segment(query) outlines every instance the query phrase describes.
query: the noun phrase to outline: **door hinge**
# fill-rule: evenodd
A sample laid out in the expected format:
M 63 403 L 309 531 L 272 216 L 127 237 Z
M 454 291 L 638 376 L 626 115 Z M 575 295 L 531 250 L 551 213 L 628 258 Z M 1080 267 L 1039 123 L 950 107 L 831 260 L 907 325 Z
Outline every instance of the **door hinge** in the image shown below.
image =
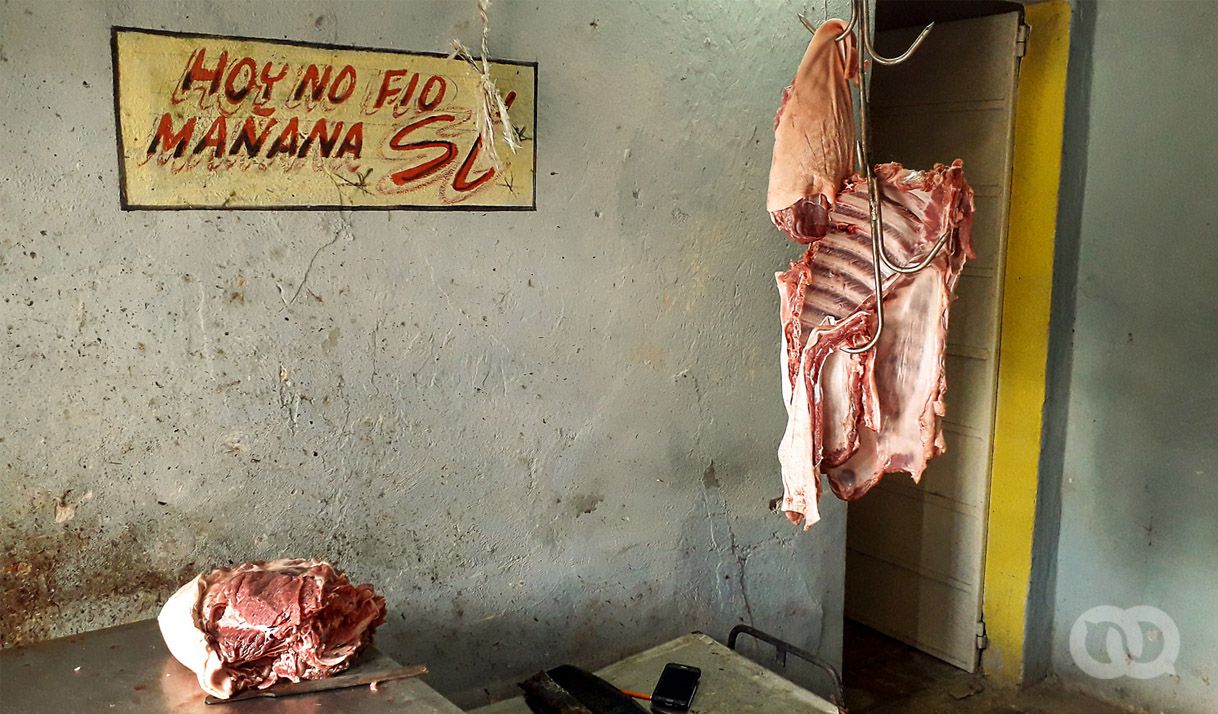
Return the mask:
M 1024 57 L 1026 53 L 1027 41 L 1030 30 L 1029 26 L 1025 24 L 1020 24 L 1017 29 L 1017 33 L 1015 45 L 1015 55 L 1018 59 Z
M 988 648 L 988 639 L 984 619 L 978 619 L 976 627 L 976 646 L 977 650 L 981 651 Z

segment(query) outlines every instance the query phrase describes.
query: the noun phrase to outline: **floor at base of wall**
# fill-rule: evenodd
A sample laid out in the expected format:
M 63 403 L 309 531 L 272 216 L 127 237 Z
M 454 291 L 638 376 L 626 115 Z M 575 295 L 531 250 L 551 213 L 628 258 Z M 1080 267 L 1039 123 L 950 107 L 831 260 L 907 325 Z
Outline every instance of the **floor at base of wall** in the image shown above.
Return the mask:
M 1048 682 L 1023 690 L 997 686 L 980 674 L 967 673 L 853 621 L 846 621 L 843 656 L 846 701 L 851 714 L 1048 714 L 1126 714 L 1130 711 L 1101 702 L 1080 693 L 1068 691 L 1053 682 Z

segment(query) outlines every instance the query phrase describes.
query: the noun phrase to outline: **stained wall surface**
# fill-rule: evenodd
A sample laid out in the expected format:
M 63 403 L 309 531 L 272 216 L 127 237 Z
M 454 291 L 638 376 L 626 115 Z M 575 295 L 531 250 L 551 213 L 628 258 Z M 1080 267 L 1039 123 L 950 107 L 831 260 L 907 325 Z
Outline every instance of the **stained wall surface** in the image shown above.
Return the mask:
M 1218 710 L 1218 450 L 1218 292 L 1213 275 L 1218 265 L 1218 204 L 1211 195 L 1216 181 L 1214 116 L 1218 115 L 1218 85 L 1213 82 L 1218 5 L 1207 2 L 1141 3 L 1106 1 L 1078 5 L 1093 37 L 1085 132 L 1068 132 L 1067 141 L 1086 140 L 1084 191 L 1062 196 L 1063 205 L 1079 203 L 1076 304 L 1062 478 L 1053 642 L 1053 670 L 1070 684 L 1150 711 L 1211 712 Z M 1173 672 L 1147 679 L 1125 676 L 1105 680 L 1091 663 L 1123 662 L 1159 662 L 1171 634 L 1151 618 L 1122 630 L 1104 622 L 1075 627 L 1080 615 L 1105 604 L 1121 609 L 1148 605 L 1164 612 L 1178 627 L 1180 648 Z M 1059 235 L 1059 245 L 1076 237 Z
M 119 211 L 109 31 L 118 25 L 434 51 L 478 40 L 474 2 L 156 2 L 6 2 L 0 8 L 0 383 L 5 405 L 0 412 L 0 633 L 8 646 L 149 617 L 168 593 L 199 569 L 251 559 L 301 555 L 331 559 L 385 593 L 391 615 L 378 642 L 402 661 L 427 661 L 433 685 L 467 705 L 507 692 L 522 675 L 566 660 L 593 667 L 696 628 L 722 638 L 736 622 L 749 622 L 839 660 L 845 509 L 825 501 L 824 519 L 810 534 L 796 532 L 766 506 L 781 490 L 775 452 L 786 418 L 779 394 L 775 272 L 799 252 L 771 227 L 763 208 L 775 107 L 809 39 L 795 13 L 825 14 L 803 2 L 494 2 L 491 7 L 491 54 L 540 63 L 538 211 L 525 213 Z

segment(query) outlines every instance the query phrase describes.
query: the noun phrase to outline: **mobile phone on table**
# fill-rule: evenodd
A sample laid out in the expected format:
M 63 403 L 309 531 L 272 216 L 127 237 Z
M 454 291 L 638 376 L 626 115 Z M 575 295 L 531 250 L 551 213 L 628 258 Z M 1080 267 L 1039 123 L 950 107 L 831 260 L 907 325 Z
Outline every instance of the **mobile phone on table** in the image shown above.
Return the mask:
M 699 668 L 677 663 L 667 663 L 657 683 L 652 696 L 652 704 L 682 711 L 688 710 L 698 686 L 701 672 Z

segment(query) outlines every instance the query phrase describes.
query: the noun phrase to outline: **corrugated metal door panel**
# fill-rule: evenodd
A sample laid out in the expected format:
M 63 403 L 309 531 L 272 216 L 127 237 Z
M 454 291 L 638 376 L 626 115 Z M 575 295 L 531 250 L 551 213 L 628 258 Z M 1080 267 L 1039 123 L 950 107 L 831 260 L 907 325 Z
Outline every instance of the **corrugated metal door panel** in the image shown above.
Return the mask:
M 901 474 L 890 475 L 869 494 L 849 507 L 846 591 L 846 615 L 970 672 L 977 668 L 977 629 L 980 612 L 996 381 L 1001 296 L 1010 185 L 1012 132 L 1016 90 L 1018 13 L 937 24 L 930 37 L 909 62 L 895 67 L 879 67 L 873 76 L 874 157 L 877 162 L 898 161 L 914 169 L 962 158 L 968 179 L 977 193 L 973 239 L 979 258 L 967 265 L 958 286 L 959 300 L 953 304 L 947 356 L 948 390 L 945 430 L 949 452 L 930 464 L 919 487 Z M 881 32 L 877 40 L 881 54 L 907 46 L 917 30 Z

